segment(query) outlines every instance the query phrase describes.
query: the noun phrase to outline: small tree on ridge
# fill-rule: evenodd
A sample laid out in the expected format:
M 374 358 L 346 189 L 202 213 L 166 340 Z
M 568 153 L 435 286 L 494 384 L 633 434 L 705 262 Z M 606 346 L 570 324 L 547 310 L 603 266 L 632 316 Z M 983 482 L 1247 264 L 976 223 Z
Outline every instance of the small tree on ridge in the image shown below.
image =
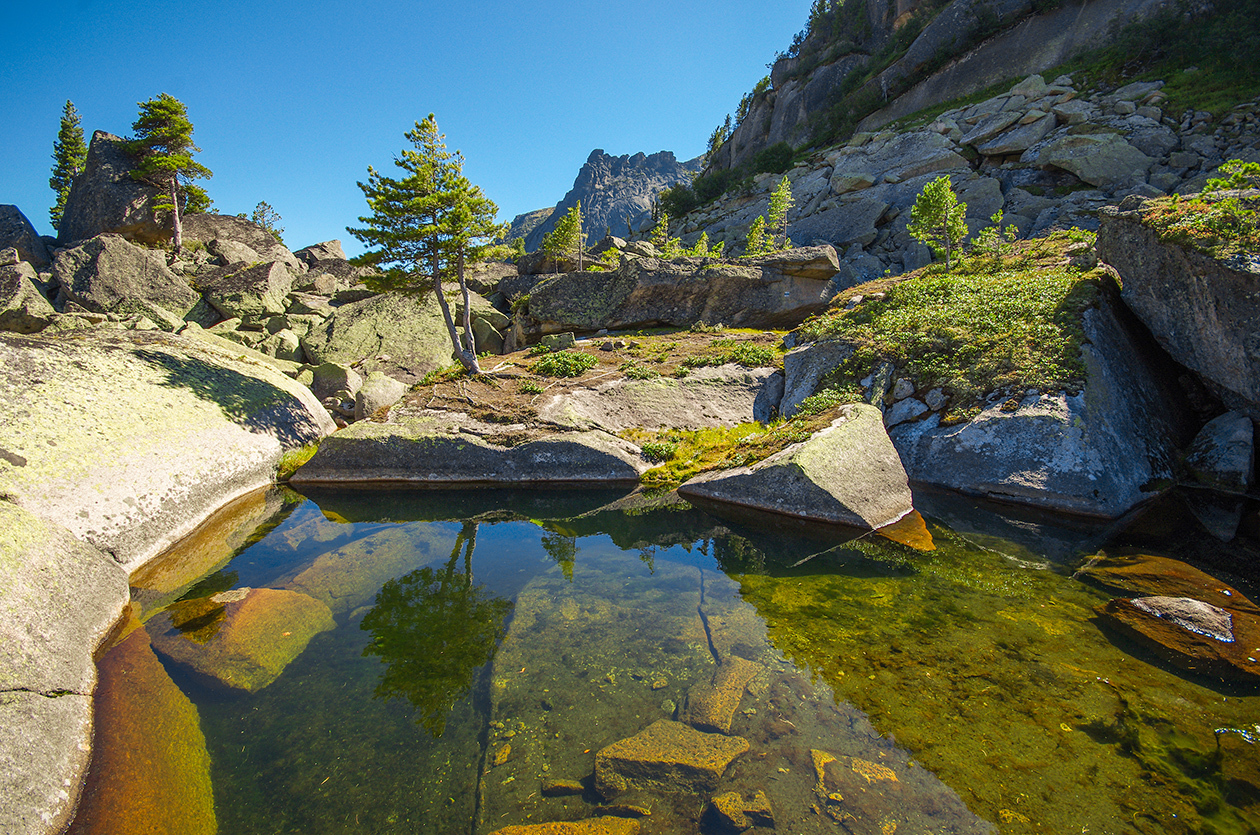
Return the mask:
M 911 220 L 906 229 L 912 237 L 929 246 L 936 255 L 944 255 L 946 262 L 946 271 L 952 269 L 952 256 L 960 247 L 967 233 L 965 220 L 967 203 L 959 203 L 948 175 L 943 175 L 925 185 L 911 210 Z
M 83 170 L 86 160 L 87 150 L 78 112 L 71 101 L 67 100 L 64 106 L 57 138 L 54 143 L 52 176 L 49 181 L 49 186 L 57 193 L 56 201 L 49 213 L 52 227 L 58 230 L 64 211 L 65 205 L 75 177 Z
M 189 212 L 204 210 L 210 202 L 203 189 L 190 183 L 192 179 L 212 177 L 212 171 L 192 159 L 192 154 L 201 150 L 192 141 L 193 124 L 188 119 L 185 105 L 168 94 L 162 93 L 153 99 L 139 103 L 139 115 L 132 127 L 135 135 L 128 144 L 129 151 L 139 157 L 139 163 L 131 173 L 132 177 L 163 189 L 164 197 L 155 204 L 154 209 L 171 211 L 174 253 L 178 254 L 182 248 L 181 208 Z

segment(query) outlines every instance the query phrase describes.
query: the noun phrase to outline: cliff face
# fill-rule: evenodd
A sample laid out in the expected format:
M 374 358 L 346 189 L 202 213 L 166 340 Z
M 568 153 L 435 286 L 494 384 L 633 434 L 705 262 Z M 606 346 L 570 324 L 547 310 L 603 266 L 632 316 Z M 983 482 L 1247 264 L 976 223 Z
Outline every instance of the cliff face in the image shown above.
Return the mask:
M 552 230 L 560 217 L 581 200 L 584 221 L 583 230 L 592 240 L 602 238 L 607 232 L 624 237 L 650 217 L 652 200 L 660 192 L 678 182 L 689 182 L 692 175 L 700 169 L 701 158 L 679 163 L 673 152 L 663 151 L 650 155 L 639 153 L 614 157 L 597 148 L 590 155 L 578 174 L 573 186 L 545 220 L 527 233 L 518 232 L 514 222 L 512 236 L 524 235 L 528 251 L 540 248 L 543 236 Z

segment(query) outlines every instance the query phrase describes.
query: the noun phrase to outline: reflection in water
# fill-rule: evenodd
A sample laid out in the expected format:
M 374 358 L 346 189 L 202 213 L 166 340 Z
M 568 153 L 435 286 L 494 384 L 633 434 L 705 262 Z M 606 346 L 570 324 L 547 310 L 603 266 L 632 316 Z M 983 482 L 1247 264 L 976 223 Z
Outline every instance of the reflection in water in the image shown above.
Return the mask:
M 405 697 L 418 709 L 417 721 L 436 738 L 441 736 L 453 705 L 470 691 L 477 670 L 490 660 L 503 630 L 503 620 L 512 607 L 511 601 L 489 595 L 483 586 L 473 586 L 472 563 L 478 526 L 476 522 L 465 522 L 449 559 L 439 571 L 427 566 L 386 582 L 376 596 L 374 608 L 363 618 L 360 627 L 371 635 L 371 642 L 363 649 L 363 655 L 379 657 L 386 665 L 374 692 L 377 698 Z M 463 550 L 463 573 L 456 569 Z
M 553 533 L 541 537 L 541 545 L 548 554 L 561 568 L 565 578 L 571 582 L 573 578 L 574 566 L 577 553 L 576 536 Z

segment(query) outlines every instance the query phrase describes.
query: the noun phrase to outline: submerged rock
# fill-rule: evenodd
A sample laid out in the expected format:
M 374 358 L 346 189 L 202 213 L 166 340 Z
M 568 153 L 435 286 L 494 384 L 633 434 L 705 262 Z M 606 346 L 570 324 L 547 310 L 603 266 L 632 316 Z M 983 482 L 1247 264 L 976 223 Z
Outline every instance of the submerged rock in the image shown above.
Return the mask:
M 1142 553 L 1118 556 L 1102 555 L 1092 558 L 1077 572 L 1077 576 L 1082 576 L 1105 587 L 1145 596 L 1183 598 L 1193 598 L 1225 609 L 1260 617 L 1260 608 L 1238 590 L 1184 562 L 1163 556 Z
M 164 656 L 187 666 L 198 673 L 229 687 L 255 692 L 269 685 L 306 647 L 312 637 L 335 627 L 331 612 L 324 603 L 299 592 L 273 589 L 238 589 L 203 598 L 180 601 L 155 617 L 149 624 L 155 649 Z
M 1260 618 L 1250 614 L 1230 611 L 1193 598 L 1156 596 L 1130 599 L 1117 599 L 1095 609 L 1104 624 L 1141 643 L 1172 664 L 1198 674 L 1227 680 L 1260 681 Z
M 808 519 L 871 528 L 892 524 L 913 510 L 909 487 L 897 453 L 884 430 L 879 410 L 863 404 L 850 404 L 842 407 L 841 416 L 828 428 L 751 466 L 703 473 L 680 486 L 679 493 L 685 496 L 765 510 Z
M 1188 449 L 1185 464 L 1199 482 L 1223 491 L 1244 493 L 1250 488 L 1254 466 L 1254 429 L 1252 419 L 1238 412 L 1229 412 L 1214 419 L 1204 426 Z
M 658 792 L 711 791 L 734 760 L 749 750 L 749 742 L 744 738 L 701 732 L 684 724 L 667 720 L 659 720 L 637 735 L 605 747 L 597 753 L 595 765 L 596 790 L 607 799 L 630 789 L 638 789 Z
M 511 825 L 493 831 L 490 835 L 636 835 L 641 830 L 639 821 L 629 818 L 614 816 L 604 816 L 577 821 L 560 821 L 547 823 L 524 825 Z
M 709 681 L 695 684 L 688 693 L 683 713 L 683 721 L 702 731 L 729 733 L 732 721 L 748 684 L 761 669 L 760 665 L 739 657 L 733 657 L 718 667 Z

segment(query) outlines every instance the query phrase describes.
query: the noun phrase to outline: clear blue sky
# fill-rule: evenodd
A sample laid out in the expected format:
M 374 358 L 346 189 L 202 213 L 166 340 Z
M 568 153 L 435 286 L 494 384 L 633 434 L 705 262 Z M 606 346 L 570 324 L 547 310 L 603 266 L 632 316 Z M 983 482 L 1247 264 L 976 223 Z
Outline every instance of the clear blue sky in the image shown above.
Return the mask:
M 672 149 L 682 160 L 702 153 L 709 133 L 767 71 L 766 66 L 806 22 L 811 0 L 638 0 L 521 2 L 400 0 L 281 2 L 117 0 L 10 2 L 0 88 L 7 118 L 0 136 L 0 203 L 17 204 L 42 234 L 50 234 L 50 157 L 64 101 L 76 103 L 87 139 L 95 129 L 128 136 L 139 103 L 165 91 L 186 103 L 204 163 L 215 173 L 203 183 L 221 213 L 249 212 L 262 199 L 279 211 L 291 248 L 339 237 L 351 254 L 361 250 L 345 230 L 367 209 L 356 182 L 365 178 L 367 165 L 389 170 L 411 124 L 433 111 L 450 147 L 464 151 L 467 175 L 499 205 L 501 219 L 558 202 L 594 147 L 615 155 Z

